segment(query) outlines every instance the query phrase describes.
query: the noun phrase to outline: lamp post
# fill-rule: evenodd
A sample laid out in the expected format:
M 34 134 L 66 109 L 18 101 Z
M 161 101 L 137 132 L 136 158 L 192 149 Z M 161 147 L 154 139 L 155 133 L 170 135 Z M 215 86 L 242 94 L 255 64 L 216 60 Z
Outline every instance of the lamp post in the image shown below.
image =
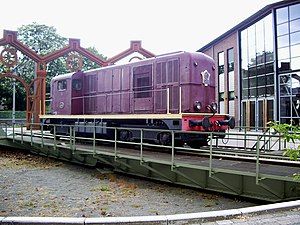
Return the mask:
M 12 115 L 12 123 L 15 124 L 15 102 L 16 88 L 16 82 L 14 78 L 13 81 L 13 100 Z

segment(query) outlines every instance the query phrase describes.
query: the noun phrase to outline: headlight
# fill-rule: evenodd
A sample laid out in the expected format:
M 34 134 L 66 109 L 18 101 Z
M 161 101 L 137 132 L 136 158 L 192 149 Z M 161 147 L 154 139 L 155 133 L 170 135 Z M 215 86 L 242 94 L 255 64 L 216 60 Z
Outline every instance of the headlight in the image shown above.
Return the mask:
M 217 103 L 213 102 L 211 104 L 207 106 L 207 110 L 208 108 L 212 113 L 216 113 L 218 109 L 218 107 Z
M 215 112 L 217 112 L 218 108 L 218 107 L 217 103 L 213 102 L 212 101 L 211 106 L 212 110 Z
M 195 101 L 194 104 L 194 109 L 196 112 L 200 112 L 201 108 L 202 110 L 202 105 L 200 101 Z

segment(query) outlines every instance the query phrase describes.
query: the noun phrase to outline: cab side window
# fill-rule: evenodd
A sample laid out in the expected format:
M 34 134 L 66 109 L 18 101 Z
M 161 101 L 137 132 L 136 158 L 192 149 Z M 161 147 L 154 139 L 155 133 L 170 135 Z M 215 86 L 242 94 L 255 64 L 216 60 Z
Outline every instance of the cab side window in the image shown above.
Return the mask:
M 72 81 L 72 86 L 73 90 L 74 90 L 78 91 L 82 89 L 82 83 L 81 79 L 75 79 L 73 80 Z
M 67 81 L 65 80 L 59 80 L 57 84 L 57 87 L 58 91 L 63 91 L 67 89 Z

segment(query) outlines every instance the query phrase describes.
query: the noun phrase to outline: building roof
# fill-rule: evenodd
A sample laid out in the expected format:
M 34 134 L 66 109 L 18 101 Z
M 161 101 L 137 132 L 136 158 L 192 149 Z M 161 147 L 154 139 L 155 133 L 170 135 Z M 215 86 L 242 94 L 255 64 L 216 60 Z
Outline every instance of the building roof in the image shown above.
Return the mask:
M 300 0 L 283 0 L 285 1 L 281 1 L 274 3 L 270 4 L 266 6 L 246 19 L 229 30 L 206 45 L 199 49 L 197 52 L 201 52 L 205 51 L 214 45 L 226 38 L 230 35 L 237 31 L 247 27 L 260 19 L 270 13 L 271 13 L 272 9 L 278 8 L 283 6 L 288 5 L 295 3 L 300 3 Z

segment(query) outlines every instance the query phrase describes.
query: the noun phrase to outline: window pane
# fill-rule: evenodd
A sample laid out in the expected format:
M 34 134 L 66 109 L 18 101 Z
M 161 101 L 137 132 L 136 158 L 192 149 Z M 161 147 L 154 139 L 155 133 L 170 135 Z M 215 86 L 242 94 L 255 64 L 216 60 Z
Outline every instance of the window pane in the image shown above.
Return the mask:
M 243 79 L 242 84 L 242 88 L 244 89 L 249 87 L 248 80 L 249 79 Z
M 280 71 L 286 71 L 291 69 L 290 60 L 291 59 L 284 59 L 286 60 L 282 60 L 278 62 L 278 67 Z
M 287 21 L 288 19 L 288 7 L 284 7 L 286 8 L 281 8 L 276 10 L 276 14 L 277 24 L 279 24 Z
M 289 31 L 288 27 L 288 23 L 283 23 L 285 24 L 278 25 L 277 28 L 277 35 L 279 36 L 283 35 L 288 34 L 288 29 Z
M 218 64 L 219 66 L 224 65 L 224 52 L 220 52 L 219 54 L 218 52 Z
M 274 119 L 274 105 L 273 100 L 267 100 L 267 121 L 270 122 L 268 121 L 273 121 Z
M 257 86 L 265 86 L 266 82 L 266 77 L 264 76 L 260 76 L 258 77 L 257 78 Z
M 257 82 L 256 77 L 253 78 L 249 79 L 249 83 L 250 87 L 256 87 L 257 85 L 257 84 L 256 80 Z
M 224 91 L 223 93 L 219 93 L 219 101 L 224 101 Z
M 293 20 L 297 18 L 300 18 L 300 4 L 298 4 L 290 6 L 290 20 Z
M 274 84 L 274 76 L 272 73 L 271 75 L 267 75 L 266 78 L 266 84 L 269 85 Z
M 292 116 L 295 117 L 300 117 L 300 109 L 299 105 L 300 107 L 300 102 L 298 97 L 293 97 L 292 100 Z
M 264 25 L 265 31 L 265 52 L 268 53 L 273 53 L 273 29 L 272 14 L 271 14 L 267 16 L 264 21 L 265 23 L 265 27 Z
M 291 41 L 291 45 L 298 44 L 300 43 L 300 32 L 295 32 L 297 33 L 293 33 L 290 35 Z
M 257 66 L 257 75 L 260 75 L 265 74 L 265 65 L 263 64 L 264 65 Z
M 247 66 L 248 62 L 248 45 L 247 30 L 245 30 L 241 32 L 241 44 L 242 60 L 242 67 L 244 70 Z
M 272 85 L 270 86 L 266 86 L 266 96 L 274 96 L 274 86 Z
M 258 56 L 262 55 L 265 49 L 264 48 L 264 24 L 262 19 L 261 21 L 257 22 L 256 25 L 256 48 L 257 56 Z
M 255 43 L 255 25 L 252 25 L 252 26 L 248 28 L 248 55 L 249 53 L 248 63 L 250 66 L 255 65 L 256 65 L 256 52 L 255 48 L 256 50 Z
M 228 72 L 230 72 L 234 70 L 234 54 L 233 49 L 229 49 L 227 53 L 228 55 L 227 60 L 228 58 Z
M 293 95 L 300 94 L 300 76 L 296 73 L 294 73 L 290 76 L 292 76 L 291 82 L 292 88 L 292 93 Z
M 225 103 L 226 102 L 222 101 L 219 103 L 220 113 L 221 114 L 225 114 Z
M 249 77 L 257 76 L 256 75 L 256 67 L 251 67 L 253 68 L 249 68 Z
M 219 92 L 224 92 L 225 87 L 224 74 L 220 74 L 222 75 L 219 75 Z
M 300 19 L 296 19 L 298 20 L 291 21 L 290 24 L 290 32 L 292 33 L 300 30 Z
M 247 89 L 243 89 L 242 93 L 242 97 L 243 99 L 247 99 L 249 95 L 249 90 Z
M 232 72 L 229 72 L 228 76 L 229 86 L 228 84 L 229 91 L 235 90 L 234 89 L 235 80 L 234 75 L 234 71 L 230 71 Z
M 280 113 L 281 117 L 284 116 L 291 116 L 290 98 L 288 97 L 281 97 L 280 100 Z
M 267 65 L 266 63 L 266 67 L 265 69 L 266 71 L 265 70 L 266 74 L 267 74 L 275 72 L 274 71 L 274 64 L 272 63 L 268 63 Z
M 282 48 L 278 49 L 278 58 L 279 60 L 284 59 L 286 59 L 290 57 L 290 54 L 289 47 L 284 47 L 286 48 Z
M 278 37 L 277 42 L 278 40 L 278 48 L 286 47 L 289 46 L 289 35 L 286 35 Z
M 67 81 L 65 80 L 61 80 L 60 81 L 59 80 L 57 84 L 57 88 L 59 91 L 63 91 L 67 89 Z
M 291 94 L 291 90 L 290 86 L 291 88 L 290 76 L 288 75 L 284 75 L 280 76 L 280 96 L 290 95 Z
M 292 58 L 300 56 L 300 45 L 293 45 L 295 46 L 291 46 L 291 56 Z
M 218 74 L 223 74 L 224 72 L 224 52 L 220 52 L 219 54 L 218 52 Z
M 242 69 L 242 78 L 247 78 L 248 76 L 248 70 L 246 69 Z
M 292 58 L 291 61 L 291 69 L 294 70 L 299 70 L 300 68 L 300 57 L 296 57 L 298 58 Z
M 233 99 L 232 101 L 229 101 L 229 111 L 228 109 L 229 113 L 228 111 L 229 115 L 230 115 L 234 116 L 235 106 Z

